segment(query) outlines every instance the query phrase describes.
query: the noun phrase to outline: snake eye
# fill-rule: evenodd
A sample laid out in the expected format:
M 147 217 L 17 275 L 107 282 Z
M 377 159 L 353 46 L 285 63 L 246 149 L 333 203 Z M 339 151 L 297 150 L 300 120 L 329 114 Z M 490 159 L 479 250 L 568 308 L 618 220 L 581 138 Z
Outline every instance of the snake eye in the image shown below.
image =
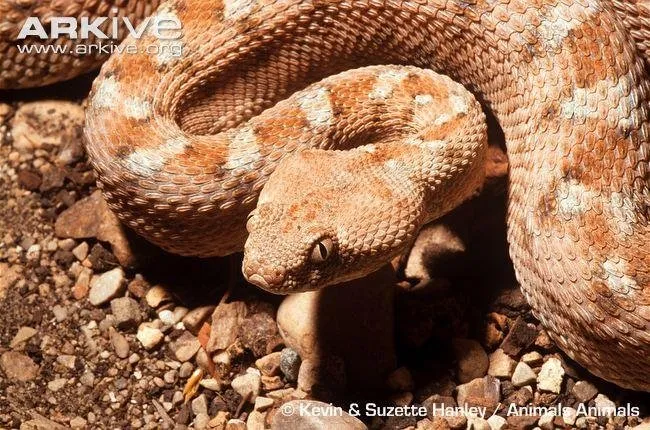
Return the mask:
M 326 261 L 331 255 L 333 251 L 334 244 L 331 238 L 324 238 L 315 244 L 312 250 L 311 260 L 316 263 L 320 263 Z

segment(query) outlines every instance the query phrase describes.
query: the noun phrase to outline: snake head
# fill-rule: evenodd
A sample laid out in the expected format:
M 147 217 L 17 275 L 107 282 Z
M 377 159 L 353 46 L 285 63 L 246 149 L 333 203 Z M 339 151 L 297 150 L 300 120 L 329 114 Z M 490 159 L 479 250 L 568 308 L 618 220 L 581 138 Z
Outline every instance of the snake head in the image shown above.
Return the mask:
M 307 150 L 287 157 L 281 161 L 262 190 L 256 209 L 250 215 L 246 225 L 249 235 L 244 248 L 243 274 L 248 281 L 266 290 L 276 293 L 289 293 L 312 290 L 358 278 L 378 269 L 403 250 L 415 233 L 416 221 L 404 214 L 417 215 L 413 204 L 404 200 L 404 192 L 382 182 L 381 175 L 373 174 L 362 175 L 359 171 L 367 153 L 360 151 L 335 151 Z

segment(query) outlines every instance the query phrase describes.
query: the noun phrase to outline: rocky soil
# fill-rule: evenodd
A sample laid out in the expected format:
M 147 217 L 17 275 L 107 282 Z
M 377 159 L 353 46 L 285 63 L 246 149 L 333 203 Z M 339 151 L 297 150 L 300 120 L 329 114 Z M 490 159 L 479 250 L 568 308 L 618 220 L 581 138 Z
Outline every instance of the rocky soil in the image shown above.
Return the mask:
M 398 261 L 366 279 L 320 292 L 283 297 L 268 295 L 245 283 L 237 270 L 241 257 L 201 260 L 168 255 L 124 230 L 104 203 L 85 158 L 82 142 L 83 104 L 89 78 L 40 90 L 0 94 L 0 428 L 48 429 L 69 428 L 182 428 L 211 429 L 356 428 L 389 429 L 650 428 L 650 396 L 622 390 L 593 376 L 561 354 L 533 316 L 515 282 L 506 249 L 504 223 L 505 157 L 493 147 L 488 183 L 481 195 L 423 232 L 409 258 Z M 424 416 L 353 417 L 344 413 L 332 417 L 300 416 L 295 410 L 324 406 L 317 400 L 352 411 L 367 404 L 405 408 L 424 406 Z M 562 404 L 561 414 L 507 414 L 510 407 L 548 407 Z M 460 405 L 487 408 L 485 418 L 460 413 L 433 413 Z

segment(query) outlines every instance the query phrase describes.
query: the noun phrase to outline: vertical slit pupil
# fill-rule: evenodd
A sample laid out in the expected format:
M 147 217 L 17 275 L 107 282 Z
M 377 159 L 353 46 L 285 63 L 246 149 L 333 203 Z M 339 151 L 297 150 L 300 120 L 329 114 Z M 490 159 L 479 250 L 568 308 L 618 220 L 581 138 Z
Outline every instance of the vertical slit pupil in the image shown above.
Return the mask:
M 327 249 L 325 245 L 321 242 L 319 242 L 318 246 L 321 257 L 323 260 L 326 259 L 327 255 Z

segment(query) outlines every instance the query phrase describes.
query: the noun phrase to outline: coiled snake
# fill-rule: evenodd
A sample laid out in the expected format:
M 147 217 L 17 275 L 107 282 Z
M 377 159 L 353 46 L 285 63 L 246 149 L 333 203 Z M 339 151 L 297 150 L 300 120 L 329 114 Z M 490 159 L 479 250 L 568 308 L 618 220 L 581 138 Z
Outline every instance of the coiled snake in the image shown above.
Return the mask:
M 518 279 L 538 318 L 565 352 L 592 372 L 623 387 L 650 391 L 650 142 L 648 118 L 649 80 L 644 66 L 647 10 L 642 1 L 536 0 L 176 0 L 161 6 L 156 15 L 180 19 L 184 27 L 176 39 L 158 39 L 148 32 L 141 39 L 126 38 L 125 45 L 182 47 L 182 55 L 169 55 L 170 50 L 113 55 L 102 68 L 94 84 L 87 112 L 87 149 L 108 202 L 125 223 L 156 244 L 180 254 L 223 255 L 242 249 L 249 229 L 243 272 L 251 282 L 278 293 L 314 288 L 367 274 L 407 247 L 423 223 L 437 217 L 468 197 L 480 183 L 485 140 L 483 118 L 476 101 L 457 85 L 429 70 L 442 72 L 469 89 L 496 118 L 505 136 L 510 163 L 509 181 L 508 240 Z M 33 84 L 68 77 L 85 61 L 71 59 L 65 67 L 50 66 L 47 59 L 17 54 L 11 39 L 20 23 L 34 8 L 78 2 L 0 1 L 0 83 L 2 87 L 26 86 L 25 72 Z M 371 67 L 336 75 L 342 71 L 378 64 L 399 64 L 413 67 Z M 92 11 L 98 1 L 73 9 Z

